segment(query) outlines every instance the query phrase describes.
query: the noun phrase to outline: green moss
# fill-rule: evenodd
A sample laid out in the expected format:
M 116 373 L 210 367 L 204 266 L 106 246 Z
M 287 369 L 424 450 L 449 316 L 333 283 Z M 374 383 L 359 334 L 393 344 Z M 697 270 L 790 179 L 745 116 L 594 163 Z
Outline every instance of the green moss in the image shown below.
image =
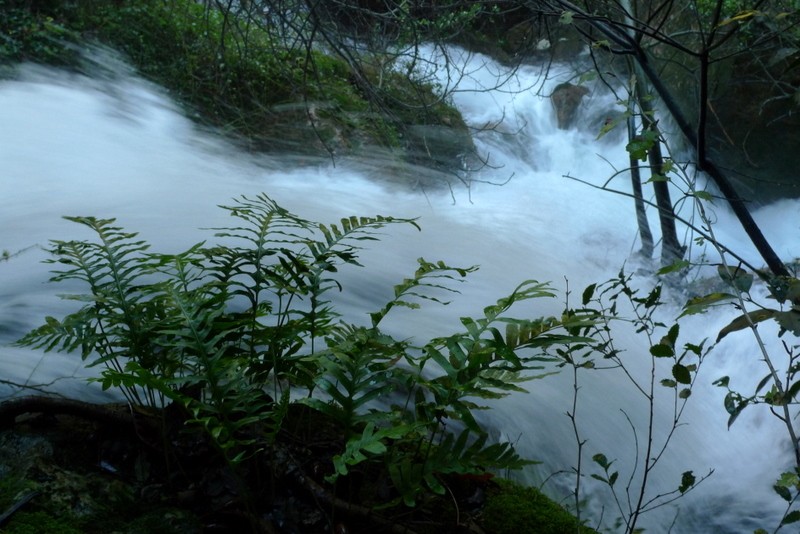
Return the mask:
M 177 534 L 196 532 L 200 529 L 198 520 L 189 512 L 178 509 L 143 503 L 135 497 L 132 490 L 119 484 L 123 489 L 104 493 L 104 504 L 88 515 L 76 515 L 53 503 L 53 498 L 44 488 L 42 494 L 37 496 L 14 514 L 8 523 L 0 531 L 6 534 L 38 534 L 42 533 L 55 534 L 104 534 L 110 532 L 126 533 Z M 23 495 L 37 485 L 16 476 L 5 476 L 0 481 L 0 512 L 9 508 Z M 86 476 L 86 493 L 93 493 L 90 477 Z
M 0 530 L 5 534 L 38 534 L 42 533 L 65 534 L 81 534 L 81 530 L 76 529 L 74 522 L 69 519 L 59 518 L 46 511 L 36 509 L 36 497 L 24 507 L 17 511 L 10 519 L 9 523 Z M 12 473 L 5 472 L 0 478 L 0 512 L 7 510 L 15 504 L 24 496 L 36 488 L 36 484 Z
M 83 534 L 83 531 L 76 528 L 62 518 L 57 518 L 43 511 L 28 512 L 21 511 L 14 515 L 12 520 L 3 532 L 7 534 L 40 534 L 44 533 L 53 534 Z
M 20 496 L 31 489 L 32 485 L 20 478 L 9 473 L 3 473 L 0 477 L 0 512 L 6 510 L 15 503 Z
M 139 510 L 140 516 L 130 519 L 123 516 L 114 515 L 118 510 L 109 510 L 107 515 L 96 514 L 80 520 L 73 518 L 52 515 L 46 511 L 20 511 L 16 513 L 6 527 L 1 530 L 5 534 L 105 534 L 109 532 L 161 534 L 177 534 L 200 531 L 199 522 L 190 518 L 186 512 L 157 508 L 144 512 Z
M 506 480 L 498 480 L 498 487 L 489 493 L 483 516 L 483 527 L 488 534 L 554 534 L 575 533 L 586 534 L 595 533 L 594 529 L 578 524 L 577 519 L 565 509 L 534 488 L 524 487 Z

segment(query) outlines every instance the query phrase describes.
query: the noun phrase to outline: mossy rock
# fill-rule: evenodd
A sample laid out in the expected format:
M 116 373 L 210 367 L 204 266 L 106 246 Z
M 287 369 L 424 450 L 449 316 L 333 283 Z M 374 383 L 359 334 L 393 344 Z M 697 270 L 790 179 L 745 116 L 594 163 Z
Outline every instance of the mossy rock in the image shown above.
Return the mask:
M 100 469 L 97 462 L 102 450 L 118 439 L 126 445 L 131 436 L 105 429 L 97 424 L 63 416 L 54 419 L 47 416 L 39 416 L 16 424 L 11 428 L 0 431 L 0 514 L 20 503 L 24 503 L 0 528 L 0 532 L 11 534 L 48 533 L 61 534 L 98 534 L 112 532 L 120 533 L 187 534 L 199 531 L 199 522 L 191 512 L 159 502 L 144 502 L 140 485 L 133 477 L 119 475 Z
M 567 533 L 596 534 L 595 530 L 583 525 L 579 525 L 576 518 L 565 509 L 534 488 L 524 487 L 506 480 L 498 480 L 497 485 L 488 492 L 487 500 L 482 517 L 483 528 L 487 533 L 496 534 L 562 534 Z
M 444 166 L 459 167 L 458 155 L 472 149 L 471 135 L 456 109 L 439 98 L 433 85 L 417 83 L 391 70 L 382 73 L 356 72 L 343 60 L 320 52 L 287 47 L 257 22 L 250 22 L 190 0 L 80 0 L 70 3 L 0 0 L 0 33 L 10 37 L 0 44 L 0 64 L 34 61 L 93 73 L 77 51 L 80 43 L 100 43 L 122 53 L 146 78 L 165 87 L 177 101 L 184 105 L 186 114 L 255 150 L 278 153 L 345 156 L 368 153 L 370 146 L 393 149 L 400 159 L 438 169 Z

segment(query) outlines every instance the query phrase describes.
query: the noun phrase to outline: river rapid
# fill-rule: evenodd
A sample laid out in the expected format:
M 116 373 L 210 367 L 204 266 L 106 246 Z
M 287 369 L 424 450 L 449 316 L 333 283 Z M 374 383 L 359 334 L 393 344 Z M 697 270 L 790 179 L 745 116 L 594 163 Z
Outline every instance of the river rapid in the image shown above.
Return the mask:
M 0 248 L 15 255 L 0 264 L 0 378 L 98 402 L 110 397 L 84 381 L 87 372 L 76 356 L 43 353 L 10 345 L 48 315 L 61 316 L 73 307 L 56 295 L 80 288 L 47 284 L 48 266 L 42 264 L 48 239 L 90 238 L 83 228 L 63 220 L 62 215 L 114 217 L 128 230 L 137 231 L 159 251 L 179 251 L 213 235 L 204 228 L 224 226 L 230 217 L 216 206 L 238 196 L 264 192 L 299 216 L 330 223 L 344 216 L 377 214 L 417 218 L 422 230 L 394 226 L 362 255 L 363 269 L 345 269 L 337 305 L 349 320 L 362 321 L 391 295 L 391 287 L 413 272 L 418 256 L 462 266 L 480 265 L 449 306 L 397 313 L 386 327 L 394 334 L 422 339 L 454 331 L 463 315 L 478 316 L 484 306 L 509 293 L 523 280 L 549 281 L 563 293 L 561 298 L 537 301 L 516 314 L 560 314 L 566 287 L 578 294 L 586 284 L 608 280 L 622 269 L 641 272 L 636 282 L 646 287 L 656 266 L 634 259 L 638 245 L 632 199 L 599 191 L 567 176 L 600 185 L 628 162 L 622 138 L 613 134 L 597 140 L 597 125 L 615 111 L 614 98 L 597 89 L 583 104 L 577 129 L 558 131 L 549 99 L 536 95 L 542 73 L 533 67 L 520 69 L 500 90 L 474 90 L 493 87 L 500 67 L 484 57 L 464 57 L 472 74 L 461 79 L 453 100 L 475 129 L 476 147 L 490 165 L 459 175 L 470 187 L 454 179 L 451 187 L 416 189 L 397 184 L 417 180 L 426 170 L 385 165 L 384 156 L 299 162 L 296 157 L 262 157 L 243 153 L 215 133 L 199 130 L 163 92 L 116 64 L 92 78 L 33 66 L 21 66 L 17 78 L 0 82 Z M 723 340 L 708 357 L 671 446 L 652 476 L 650 496 L 676 489 L 683 471 L 713 475 L 678 502 L 644 516 L 640 524 L 652 532 L 699 533 L 750 532 L 759 527 L 774 529 L 786 504 L 770 488 L 780 473 L 792 464 L 784 430 L 776 419 L 759 406 L 745 412 L 728 431 L 723 390 L 710 384 L 721 375 L 731 375 L 731 383 L 749 392 L 766 372 L 749 333 L 738 333 Z M 507 397 L 482 416 L 496 435 L 514 441 L 521 454 L 543 462 L 518 475 L 568 504 L 578 448 L 566 412 L 571 409 L 572 379 L 564 374 L 529 383 L 530 394 Z M 626 481 L 634 465 L 636 450 L 630 424 L 640 425 L 646 416 L 646 403 L 620 372 L 597 372 L 582 379 L 577 416 L 584 445 L 584 469 L 597 473 L 589 458 L 603 452 Z M 800 252 L 798 201 L 789 199 L 756 210 L 754 216 L 783 259 L 793 259 Z M 585 476 L 586 502 L 581 516 L 611 532 L 617 514 L 611 496 L 594 480 Z M 762 264 L 724 205 L 711 208 L 720 241 L 756 265 Z M 736 314 L 735 310 L 723 309 L 682 321 L 681 341 L 712 339 Z M 646 373 L 649 347 L 633 333 L 620 328 L 616 341 L 626 350 L 633 373 Z M 665 321 L 675 318 L 684 295 L 674 289 Z M 623 173 L 610 184 L 628 192 L 628 176 Z M 0 397 L 25 393 L 0 383 Z M 658 421 L 669 422 L 671 406 L 657 409 Z M 760 326 L 767 340 L 776 340 L 771 324 Z M 542 94 L 561 80 L 555 72 Z M 768 348 L 780 355 L 778 342 Z M 441 178 L 431 173 L 427 184 Z

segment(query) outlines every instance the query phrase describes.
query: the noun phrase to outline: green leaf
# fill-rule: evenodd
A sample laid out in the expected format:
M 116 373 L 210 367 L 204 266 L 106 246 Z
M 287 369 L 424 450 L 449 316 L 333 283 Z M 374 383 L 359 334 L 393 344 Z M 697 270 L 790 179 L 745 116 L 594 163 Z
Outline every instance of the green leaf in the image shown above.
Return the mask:
M 658 134 L 652 130 L 646 130 L 627 144 L 626 149 L 632 158 L 643 161 L 646 161 L 650 150 L 658 140 Z M 654 180 L 652 177 L 650 181 Z
M 740 268 L 733 268 L 722 265 L 718 265 L 718 273 L 720 277 L 725 283 L 743 293 L 747 293 L 752 286 L 754 279 L 753 275 Z
M 758 394 L 763 387 L 768 383 L 769 383 L 773 376 L 771 372 L 766 374 L 758 384 L 755 390 L 755 394 Z
M 577 85 L 584 85 L 588 82 L 596 80 L 598 77 L 597 71 L 593 70 L 586 71 L 579 77 Z
M 792 278 L 788 280 L 781 280 L 781 284 L 785 284 L 785 299 L 796 305 L 800 305 L 800 280 L 796 278 Z
M 673 380 L 669 379 L 664 379 L 660 381 L 660 382 L 662 386 L 670 388 L 674 388 L 677 387 L 677 383 Z
M 743 10 L 739 12 L 735 15 L 725 19 L 721 21 L 718 25 L 720 27 L 736 22 L 741 22 L 757 16 L 761 14 L 761 12 L 756 10 L 749 9 L 747 10 Z
M 569 11 L 565 11 L 560 15 L 559 20 L 559 24 L 569 25 L 573 23 L 574 16 L 574 12 Z
M 783 406 L 788 404 L 790 399 L 786 397 L 783 392 L 778 391 L 777 387 L 774 385 L 763 397 L 764 402 L 770 405 L 775 406 Z
M 785 525 L 793 523 L 800 521 L 800 510 L 795 510 L 790 512 L 785 516 L 781 522 L 781 525 Z
M 441 484 L 434 473 L 428 473 L 424 476 L 424 480 L 427 485 L 435 494 L 440 495 L 444 495 L 446 491 L 445 487 Z
M 590 302 L 594 294 L 597 284 L 592 284 L 587 286 L 583 292 L 582 297 L 582 304 L 585 306 Z
M 651 354 L 656 357 L 674 357 L 674 350 L 670 345 L 659 343 L 651 346 L 650 351 Z
M 657 271 L 657 275 L 663 275 L 675 272 L 678 272 L 690 266 L 690 262 L 687 260 L 678 260 L 668 265 L 663 267 Z
M 707 295 L 695 297 L 688 300 L 684 306 L 683 312 L 678 316 L 681 317 L 705 312 L 710 307 L 719 303 L 736 298 L 735 295 L 720 292 L 716 292 Z
M 695 477 L 692 471 L 687 471 L 682 474 L 681 481 L 679 488 L 679 492 L 682 494 L 692 487 L 693 487 L 696 481 Z
M 791 502 L 792 498 L 791 492 L 787 487 L 777 484 L 773 486 L 774 491 L 783 499 L 787 502 Z
M 737 418 L 750 402 L 749 398 L 741 400 L 738 395 L 730 393 L 726 397 L 724 401 L 726 409 L 730 415 L 727 425 L 729 429 Z
M 332 482 L 340 475 L 348 474 L 348 465 L 353 466 L 368 460 L 364 452 L 374 455 L 384 454 L 387 450 L 384 439 L 397 439 L 414 431 L 415 427 L 408 425 L 398 425 L 381 429 L 376 431 L 374 423 L 368 422 L 361 435 L 352 437 L 347 443 L 344 452 L 340 455 L 336 455 L 333 460 L 337 472 L 327 479 Z
M 724 406 L 726 410 L 730 415 L 736 412 L 737 403 L 738 399 L 738 395 L 732 392 L 729 392 L 724 399 Z
M 596 137 L 598 141 L 622 123 L 628 120 L 630 115 L 628 112 L 619 115 L 612 119 L 606 119 Z M 592 43 L 592 48 L 607 48 L 611 45 L 606 39 L 601 41 L 596 41 Z M 586 82 L 585 76 L 582 76 L 579 84 Z M 595 71 L 590 73 L 596 77 Z
M 592 456 L 593 461 L 599 465 L 605 470 L 607 470 L 613 462 L 609 463 L 606 456 L 602 453 L 598 453 Z
M 666 337 L 666 344 L 668 344 L 674 347 L 679 335 L 680 327 L 678 323 L 675 323 L 669 330 Z M 661 343 L 665 343 L 663 339 Z
M 778 485 L 790 488 L 794 487 L 795 488 L 800 489 L 800 478 L 796 472 L 786 472 L 782 473 L 777 482 Z
M 730 333 L 733 332 L 742 330 L 758 323 L 774 317 L 779 312 L 772 309 L 762 309 L 746 313 L 740 316 L 735 319 L 719 332 L 716 342 L 718 342 Z
M 677 382 L 684 384 L 691 384 L 691 376 L 690 372 L 687 367 L 681 364 L 675 364 L 672 369 L 672 373 Z
M 773 315 L 783 331 L 787 331 L 791 332 L 796 336 L 800 336 L 800 311 L 793 309 L 792 310 L 783 312 L 777 312 Z

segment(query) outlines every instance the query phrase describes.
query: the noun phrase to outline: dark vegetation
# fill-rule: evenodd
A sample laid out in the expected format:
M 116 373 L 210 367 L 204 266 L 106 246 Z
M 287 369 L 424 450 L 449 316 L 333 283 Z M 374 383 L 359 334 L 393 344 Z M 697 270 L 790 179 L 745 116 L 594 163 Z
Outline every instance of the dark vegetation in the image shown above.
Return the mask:
M 77 416 L 52 414 L 64 409 L 62 402 L 49 406 L 17 405 L 18 411 L 43 411 L 47 414 L 21 419 L 12 429 L 0 432 L 0 445 L 6 456 L 0 464 L 14 463 L 25 470 L 6 472 L 0 484 L 0 509 L 8 510 L 26 496 L 31 498 L 3 524 L 3 532 L 16 534 L 30 532 L 98 533 L 119 532 L 176 533 L 215 532 L 323 532 L 346 528 L 348 532 L 458 532 L 464 530 L 505 533 L 533 531 L 556 533 L 560 530 L 539 530 L 539 525 L 575 525 L 573 516 L 538 492 L 480 477 L 443 477 L 452 494 L 440 499 L 427 498 L 415 508 L 385 507 L 386 482 L 378 469 L 358 470 L 333 492 L 316 470 L 326 470 L 333 454 L 342 444 L 342 437 L 336 425 L 295 404 L 290 410 L 280 441 L 281 454 L 292 454 L 282 465 L 270 465 L 276 460 L 267 453 L 244 464 L 255 497 L 260 498 L 258 525 L 251 524 L 232 476 L 200 431 L 179 432 L 183 421 L 172 410 L 165 420 L 173 426 L 168 438 L 173 442 L 168 465 L 159 445 L 160 421 L 139 412 L 134 425 L 125 419 L 127 407 L 88 406 Z M 118 424 L 101 421 L 101 413 L 116 410 Z M 273 487 L 261 487 L 256 478 L 267 475 Z M 508 506 L 509 512 L 526 511 L 514 520 L 501 511 Z M 20 454 L 29 456 L 27 463 L 19 459 Z M 282 475 L 273 478 L 276 466 Z M 375 482 L 366 477 L 377 475 Z

